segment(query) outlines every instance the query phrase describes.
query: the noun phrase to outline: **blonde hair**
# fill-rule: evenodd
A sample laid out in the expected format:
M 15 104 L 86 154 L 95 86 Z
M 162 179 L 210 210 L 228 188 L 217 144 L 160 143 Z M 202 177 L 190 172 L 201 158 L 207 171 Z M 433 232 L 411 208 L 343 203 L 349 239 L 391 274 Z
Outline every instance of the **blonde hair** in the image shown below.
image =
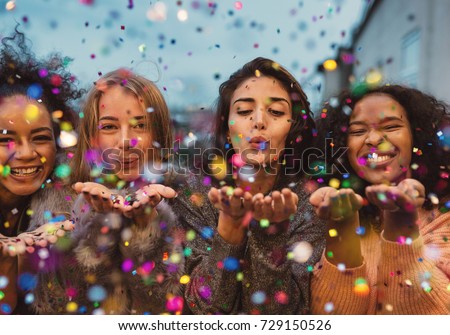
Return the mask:
M 168 159 L 167 154 L 172 145 L 172 138 L 170 116 L 166 102 L 160 91 L 153 82 L 141 76 L 137 75 L 128 69 L 120 68 L 104 75 L 99 79 L 89 91 L 83 106 L 82 110 L 84 114 L 79 125 L 79 137 L 77 149 L 72 162 L 72 168 L 71 183 L 91 181 L 90 173 L 92 164 L 86 157 L 86 155 L 92 147 L 92 143 L 98 131 L 99 119 L 99 101 L 105 89 L 117 85 L 119 85 L 136 96 L 146 111 L 151 108 L 151 113 L 145 113 L 148 130 L 151 133 L 153 141 L 156 141 L 166 155 L 162 156 L 160 150 L 156 150 L 157 155 L 155 157 L 164 161 Z

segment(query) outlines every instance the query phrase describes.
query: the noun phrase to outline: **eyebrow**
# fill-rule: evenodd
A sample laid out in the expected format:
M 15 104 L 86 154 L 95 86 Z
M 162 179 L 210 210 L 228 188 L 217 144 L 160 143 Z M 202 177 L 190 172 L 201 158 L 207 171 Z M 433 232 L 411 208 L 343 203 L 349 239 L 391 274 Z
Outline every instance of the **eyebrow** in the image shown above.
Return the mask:
M 286 102 L 290 108 L 290 106 L 291 106 L 288 100 L 284 98 L 278 97 L 270 97 L 267 99 L 270 99 L 272 103 L 275 102 L 281 102 L 279 101 Z M 255 99 L 251 98 L 239 98 L 233 102 L 233 105 L 237 103 L 238 102 L 255 102 Z
M 41 128 L 36 128 L 31 130 L 31 134 L 40 133 L 38 132 L 46 131 L 53 132 L 53 130 L 51 128 L 47 127 L 39 127 Z M 10 135 L 16 135 L 17 133 L 16 131 L 5 129 L 2 129 L 0 135 L 12 134 Z M 6 134 L 4 134 L 4 131 L 6 130 Z
M 404 122 L 404 120 L 400 118 L 393 116 L 389 117 L 386 117 L 381 120 L 380 124 L 386 123 L 392 121 L 397 121 Z M 352 121 L 354 122 L 350 122 L 349 126 L 356 125 L 367 125 L 367 123 L 362 121 Z
M 104 116 L 99 119 L 99 121 L 107 120 L 114 121 L 119 121 L 119 119 L 115 117 L 109 116 Z M 144 116 L 137 116 L 133 117 L 130 117 L 130 119 L 141 120 L 145 118 Z

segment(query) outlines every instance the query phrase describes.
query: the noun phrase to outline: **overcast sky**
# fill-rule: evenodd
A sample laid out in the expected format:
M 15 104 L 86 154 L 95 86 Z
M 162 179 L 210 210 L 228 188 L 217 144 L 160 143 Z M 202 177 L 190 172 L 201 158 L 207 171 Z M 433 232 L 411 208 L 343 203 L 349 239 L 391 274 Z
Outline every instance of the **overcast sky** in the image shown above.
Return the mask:
M 368 0 L 223 0 L 217 1 L 195 0 L 186 1 L 168 0 L 164 1 L 132 0 L 16 0 L 14 10 L 7 10 L 12 1 L 0 0 L 0 36 L 9 34 L 17 22 L 21 23 L 21 28 L 32 41 L 34 52 L 40 56 L 56 50 L 74 59 L 70 68 L 85 87 L 96 80 L 99 72 L 105 73 L 118 67 L 127 66 L 157 82 L 171 107 L 180 107 L 192 109 L 211 106 L 217 95 L 218 85 L 246 62 L 258 56 L 269 57 L 286 67 L 311 91 L 310 79 L 320 62 L 335 55 L 336 46 L 349 44 L 352 31 L 359 22 Z

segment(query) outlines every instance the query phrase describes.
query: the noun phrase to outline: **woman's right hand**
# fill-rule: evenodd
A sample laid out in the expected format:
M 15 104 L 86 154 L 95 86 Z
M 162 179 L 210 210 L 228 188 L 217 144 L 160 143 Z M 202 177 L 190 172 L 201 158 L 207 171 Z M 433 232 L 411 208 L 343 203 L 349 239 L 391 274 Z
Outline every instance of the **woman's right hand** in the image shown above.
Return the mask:
M 95 212 L 102 213 L 114 212 L 121 213 L 123 209 L 124 200 L 122 196 L 114 195 L 108 188 L 103 185 L 97 183 L 89 182 L 82 183 L 78 182 L 71 187 L 79 194 L 83 194 L 83 196 L 86 201 L 91 207 Z
M 241 188 L 223 187 L 220 189 L 213 188 L 208 192 L 208 197 L 213 206 L 219 210 L 218 232 L 223 239 L 229 243 L 234 244 L 240 244 L 245 237 L 246 227 L 243 223 L 246 213 L 253 210 L 252 195 L 248 192 L 244 192 Z
M 329 229 L 326 238 L 327 243 L 326 250 L 326 256 L 329 262 L 336 265 L 341 263 L 350 268 L 359 267 L 362 263 L 362 258 L 360 241 L 360 237 L 356 234 L 356 230 L 359 226 L 359 210 L 362 206 L 363 200 L 361 196 L 357 194 L 351 189 L 342 189 L 338 191 L 331 187 L 324 187 L 317 190 L 311 195 L 310 200 L 311 205 L 315 207 L 316 213 L 320 218 L 327 220 Z
M 363 201 L 362 197 L 354 192 L 352 189 L 345 189 L 337 190 L 332 187 L 322 187 L 315 191 L 310 198 L 310 203 L 315 209 L 317 216 L 325 220 L 338 221 L 342 221 L 355 215 L 358 210 L 362 207 Z

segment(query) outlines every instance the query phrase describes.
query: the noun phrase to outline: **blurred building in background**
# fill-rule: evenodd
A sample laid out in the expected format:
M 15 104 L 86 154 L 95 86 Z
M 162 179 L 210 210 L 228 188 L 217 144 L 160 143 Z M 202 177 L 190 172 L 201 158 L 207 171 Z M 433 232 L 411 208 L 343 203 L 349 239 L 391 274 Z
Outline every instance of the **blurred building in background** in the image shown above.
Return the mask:
M 322 99 L 327 101 L 329 97 L 336 95 L 344 88 L 349 88 L 354 81 L 365 81 L 372 84 L 383 83 L 396 83 L 408 85 L 433 95 L 442 100 L 450 102 L 450 37 L 450 21 L 448 17 L 450 13 L 450 1 L 446 0 L 374 0 L 366 9 L 365 16 L 360 25 L 354 32 L 350 48 L 339 48 L 335 59 L 326 59 L 318 68 L 318 73 L 323 75 L 322 94 Z

